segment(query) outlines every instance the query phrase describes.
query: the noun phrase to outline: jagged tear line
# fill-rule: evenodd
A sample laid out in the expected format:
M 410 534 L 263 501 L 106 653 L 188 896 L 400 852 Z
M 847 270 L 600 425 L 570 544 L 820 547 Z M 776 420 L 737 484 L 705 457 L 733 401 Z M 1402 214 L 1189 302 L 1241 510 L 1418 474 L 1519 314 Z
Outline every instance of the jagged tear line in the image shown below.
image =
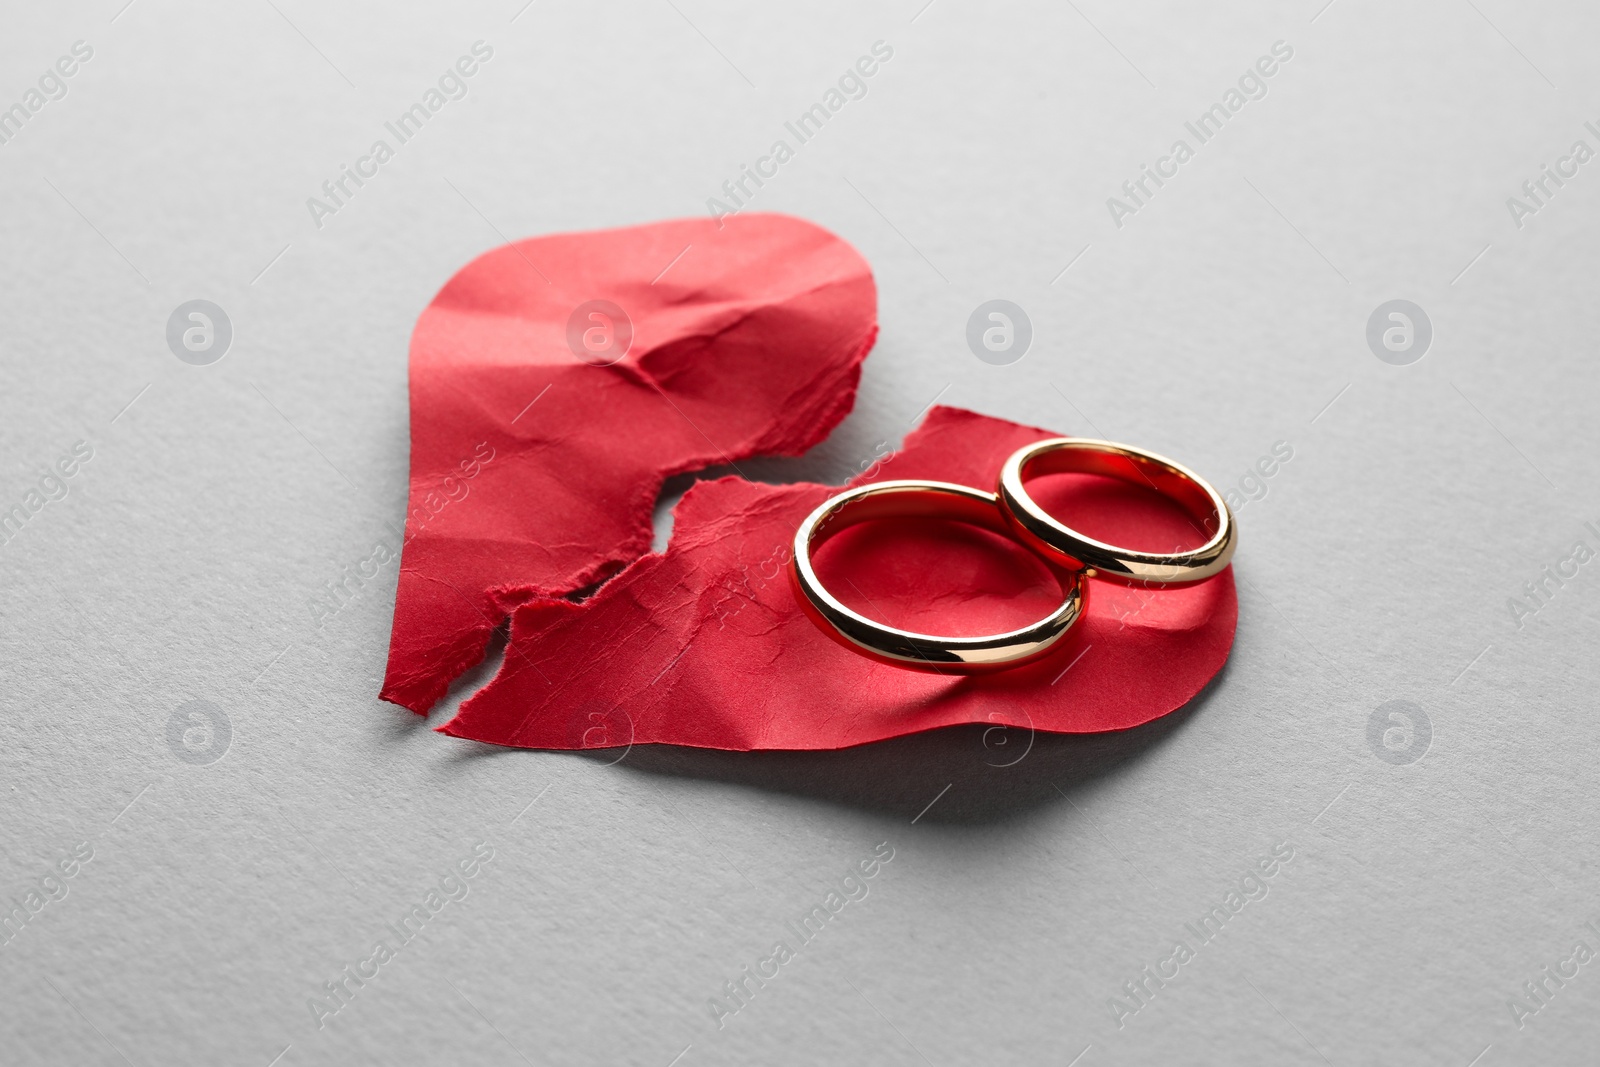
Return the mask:
M 803 456 L 755 456 L 741 462 L 755 470 L 741 471 L 727 464 L 716 464 L 671 475 L 663 480 L 652 508 L 653 541 L 651 549 L 592 583 L 556 598 L 580 605 L 645 555 L 661 555 L 667 550 L 675 523 L 675 508 L 695 483 L 732 476 L 767 485 L 824 484 L 844 486 L 860 472 L 847 472 L 842 480 L 820 479 L 813 473 L 817 464 L 814 453 L 824 446 L 820 443 Z M 496 622 L 481 659 L 451 680 L 446 692 L 422 718 L 433 719 L 440 710 L 447 712 L 435 724 L 446 724 L 459 713 L 461 705 L 496 679 L 508 661 L 511 617 L 516 608 L 507 607 Z
M 414 716 L 420 719 L 431 718 L 440 708 L 448 712 L 448 717 L 440 721 L 447 721 L 458 713 L 462 704 L 490 684 L 499 673 L 508 654 L 511 620 L 511 612 L 507 611 L 493 627 L 480 659 L 450 680 L 445 693 L 435 702 L 426 715 Z
M 818 468 L 829 464 L 821 455 L 839 428 L 836 424 L 834 430 L 800 456 L 762 453 L 739 460 L 742 467 L 729 463 L 716 463 L 667 475 L 658 487 L 651 511 L 652 540 L 648 549 L 630 559 L 603 561 L 597 566 L 609 568 L 606 574 L 577 589 L 559 594 L 543 594 L 523 588 L 502 586 L 489 590 L 490 607 L 497 617 L 481 659 L 450 680 L 445 693 L 426 711 L 413 713 L 430 720 L 439 706 L 448 704 L 463 686 L 471 686 L 471 692 L 461 693 L 449 715 L 440 721 L 447 723 L 459 713 L 461 704 L 494 681 L 505 664 L 511 617 L 519 602 L 544 596 L 580 604 L 594 596 L 602 587 L 647 555 L 661 555 L 667 550 L 675 524 L 675 510 L 678 503 L 696 483 L 734 476 L 751 483 L 768 485 L 825 484 L 842 488 L 861 475 L 861 470 L 849 470 L 841 477 L 824 477 Z M 904 446 L 900 441 L 890 456 Z M 495 665 L 492 671 L 487 666 L 492 659 Z

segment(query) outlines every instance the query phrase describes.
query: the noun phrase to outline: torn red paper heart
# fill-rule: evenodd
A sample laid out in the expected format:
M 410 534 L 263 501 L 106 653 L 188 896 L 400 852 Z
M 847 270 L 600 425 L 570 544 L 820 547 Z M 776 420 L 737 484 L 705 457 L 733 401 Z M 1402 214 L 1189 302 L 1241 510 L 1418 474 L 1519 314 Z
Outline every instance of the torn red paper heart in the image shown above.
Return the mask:
M 870 661 L 830 640 L 800 611 L 787 576 L 788 549 L 800 520 L 837 489 L 813 484 L 774 486 L 728 478 L 697 484 L 680 502 L 668 551 L 643 556 L 582 602 L 532 598 L 514 609 L 509 647 L 500 674 L 438 730 L 451 735 L 510 746 L 573 749 L 655 742 L 734 750 L 838 748 L 957 723 L 995 724 L 1057 732 L 1094 732 L 1132 727 L 1175 710 L 1194 697 L 1225 663 L 1233 638 L 1238 607 L 1231 569 L 1192 587 L 1147 591 L 1091 580 L 1086 612 L 1051 657 L 1011 671 L 973 676 L 918 673 Z M 953 619 L 972 632 L 1010 627 L 1048 612 L 1053 584 L 1028 573 L 1039 565 L 980 544 L 989 534 L 955 526 L 925 526 L 923 537 L 885 524 L 848 530 L 827 547 L 827 580 L 851 605 L 930 632 L 950 632 Z M 1025 443 L 1057 434 L 942 406 L 864 481 L 923 477 L 990 488 L 1008 454 Z M 1203 540 L 1171 507 L 1136 487 L 1067 475 L 1041 480 L 1034 497 L 1060 514 L 1070 502 L 1073 524 L 1089 534 L 1142 548 L 1189 547 Z
M 383 698 L 424 714 L 461 672 L 480 661 L 492 631 L 515 606 L 536 596 L 561 596 L 600 581 L 650 548 L 652 508 L 665 477 L 758 454 L 799 455 L 825 437 L 852 406 L 862 361 L 876 336 L 876 290 L 868 265 L 850 245 L 811 223 L 779 215 L 749 214 L 714 220 L 685 220 L 520 241 L 486 253 L 459 271 L 424 310 L 413 334 L 410 358 L 411 422 L 410 499 Z

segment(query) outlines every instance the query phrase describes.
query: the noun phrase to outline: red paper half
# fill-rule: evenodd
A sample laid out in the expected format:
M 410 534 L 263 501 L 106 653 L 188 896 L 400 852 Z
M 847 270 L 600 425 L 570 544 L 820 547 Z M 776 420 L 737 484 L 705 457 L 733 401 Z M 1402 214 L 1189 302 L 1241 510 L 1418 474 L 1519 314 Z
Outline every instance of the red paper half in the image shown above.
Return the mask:
M 514 606 L 536 596 L 560 596 L 591 585 L 649 550 L 653 506 L 665 477 L 758 454 L 799 455 L 825 437 L 852 406 L 862 362 L 876 336 L 876 291 L 869 267 L 852 247 L 814 224 L 782 215 L 748 214 L 714 220 L 687 220 L 519 241 L 484 254 L 458 272 L 424 310 L 414 332 L 410 351 L 411 439 L 410 499 L 383 698 L 424 714 L 461 672 L 480 661 L 492 631 Z
M 1085 613 L 1051 657 L 1012 671 L 976 676 L 924 674 L 872 662 L 830 639 L 799 610 L 787 573 L 789 546 L 800 520 L 838 488 L 813 484 L 774 486 L 726 478 L 697 484 L 677 506 L 672 540 L 665 553 L 644 555 L 581 603 L 539 597 L 516 607 L 502 670 L 440 732 L 510 746 L 575 749 L 657 742 L 721 749 L 833 749 L 957 723 L 989 723 L 1059 732 L 1092 732 L 1129 728 L 1173 711 L 1195 696 L 1227 660 L 1238 608 L 1231 569 L 1198 586 L 1146 591 L 1091 580 Z M 881 522 L 848 529 L 826 546 L 817 563 L 824 579 L 852 607 L 922 633 L 994 632 L 1041 618 L 1058 602 L 1059 588 L 1037 560 L 1004 538 L 958 524 Z M 856 482 L 922 477 L 990 488 L 1012 450 L 1053 433 L 951 408 L 936 407 L 898 451 Z M 1197 545 L 1204 539 L 1169 505 L 1125 483 L 1066 475 L 1036 482 L 1035 497 L 1091 535 L 1148 550 Z

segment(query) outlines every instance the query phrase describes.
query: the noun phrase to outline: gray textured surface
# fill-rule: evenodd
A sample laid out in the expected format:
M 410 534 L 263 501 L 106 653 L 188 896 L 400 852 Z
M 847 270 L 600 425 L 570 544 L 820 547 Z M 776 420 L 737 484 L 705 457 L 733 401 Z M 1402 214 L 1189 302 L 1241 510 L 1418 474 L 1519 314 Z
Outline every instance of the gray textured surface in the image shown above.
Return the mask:
M 94 458 L 1 549 L 0 901 L 18 900 L 81 842 L 94 855 L 0 952 L 0 1058 L 9 1063 L 899 1063 L 1558 1064 L 1594 1062 L 1600 963 L 1585 966 L 1518 1028 L 1507 1001 L 1582 941 L 1600 951 L 1595 752 L 1599 564 L 1587 563 L 1519 627 L 1507 603 L 1582 540 L 1597 549 L 1594 273 L 1600 162 L 1589 163 L 1518 229 L 1505 201 L 1600 119 L 1593 7 L 1567 4 L 1337 2 L 1128 5 L 818 5 L 471 3 L 430 10 L 280 0 L 224 5 L 10 4 L 0 42 L 0 104 L 9 105 L 80 38 L 95 55 L 0 153 L 0 508 L 10 508 L 81 438 Z M 386 649 L 393 567 L 318 631 L 307 602 L 403 517 L 406 476 L 406 343 L 417 313 L 456 267 L 507 237 L 693 214 L 880 38 L 895 56 L 755 200 L 821 222 L 859 246 L 878 272 L 883 330 L 854 414 L 811 458 L 758 470 L 841 480 L 932 401 L 1153 446 L 1233 487 L 1281 439 L 1295 454 L 1241 512 L 1240 627 L 1230 666 L 1194 708 L 1128 736 L 1037 740 L 1023 760 L 960 730 L 832 755 L 744 756 L 637 750 L 623 760 L 490 749 L 444 738 L 375 698 Z M 319 230 L 304 203 L 479 38 L 496 50 L 469 88 Z M 1280 38 L 1294 58 L 1120 230 L 1104 203 Z M 307 1004 L 479 840 L 495 857 L 321 1030 Z M 882 841 L 895 858 L 745 1009 L 716 1026 L 706 1005 Z M 966 317 L 989 298 L 1014 300 L 1032 317 L 1033 348 L 1009 367 L 980 362 L 965 346 Z M 168 313 L 195 297 L 225 308 L 236 336 L 220 363 L 191 367 L 166 349 Z M 1392 367 L 1367 350 L 1367 315 L 1393 297 L 1425 308 L 1435 337 L 1421 362 Z M 1281 841 L 1295 857 L 1205 946 L 1184 932 Z M 1368 721 L 1389 700 L 1413 701 L 1432 725 L 1425 757 L 1396 764 Z M 220 708 L 232 732 L 222 759 L 194 764 L 167 724 L 192 699 Z M 1110 1003 L 1180 937 L 1195 956 L 1119 1029 Z

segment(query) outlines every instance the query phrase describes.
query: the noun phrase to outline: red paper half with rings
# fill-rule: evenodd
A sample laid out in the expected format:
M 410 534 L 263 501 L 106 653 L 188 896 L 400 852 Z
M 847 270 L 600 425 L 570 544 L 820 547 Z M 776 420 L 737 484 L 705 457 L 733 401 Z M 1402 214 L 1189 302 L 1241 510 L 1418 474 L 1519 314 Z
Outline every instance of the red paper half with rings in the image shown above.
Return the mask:
M 441 732 L 511 746 L 576 749 L 656 742 L 735 750 L 837 748 L 957 723 L 1001 724 L 1063 733 L 1127 729 L 1177 709 L 1201 690 L 1227 659 L 1238 612 L 1231 570 L 1194 586 L 1151 591 L 1092 580 L 1084 614 L 1046 659 L 999 673 L 961 676 L 907 671 L 857 655 L 829 638 L 800 610 L 787 568 L 798 523 L 837 488 L 812 484 L 773 486 L 732 477 L 698 484 L 680 501 L 668 550 L 648 554 L 650 509 L 665 475 L 762 452 L 797 453 L 825 435 L 852 404 L 859 366 L 875 334 L 875 292 L 865 263 L 839 239 L 796 219 L 748 215 L 713 224 L 685 222 L 530 241 L 483 256 L 458 274 L 424 314 L 413 343 L 413 496 L 384 697 L 424 712 L 457 673 L 479 660 L 491 628 L 510 611 L 511 636 L 500 672 Z M 849 607 L 920 632 L 987 633 L 1022 626 L 1053 611 L 1057 589 L 1040 560 L 1010 539 L 957 522 L 885 520 L 850 528 L 824 546 L 815 563 Z M 1052 433 L 942 406 L 857 482 L 923 478 L 991 489 L 1008 454 Z M 1106 478 L 1059 474 L 1032 483 L 1035 498 L 1091 535 L 1134 546 L 1200 541 L 1185 513 L 1150 491 Z M 582 363 L 562 334 L 572 310 L 592 298 L 624 309 L 635 335 L 625 358 L 605 368 Z M 479 464 L 469 497 L 419 514 L 418 501 L 442 490 L 443 456 L 485 440 L 496 458 Z M 655 302 L 640 262 L 664 264 L 691 245 L 659 283 L 703 257 Z M 562 597 L 611 573 L 633 560 L 581 602 Z M 515 410 L 542 387 L 551 388 L 530 411 Z M 576 286 L 557 276 L 580 268 L 589 276 Z

